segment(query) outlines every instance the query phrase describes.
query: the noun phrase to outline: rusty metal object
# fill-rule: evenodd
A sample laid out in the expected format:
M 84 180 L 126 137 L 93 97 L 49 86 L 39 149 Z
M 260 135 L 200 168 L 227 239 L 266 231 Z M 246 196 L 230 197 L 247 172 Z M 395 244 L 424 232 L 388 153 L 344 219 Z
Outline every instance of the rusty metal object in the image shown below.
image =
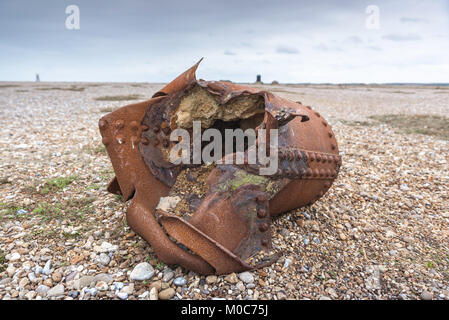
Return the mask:
M 116 175 L 108 187 L 108 191 L 122 195 L 123 201 L 132 200 L 127 212 L 127 221 L 131 228 L 151 245 L 160 259 L 167 264 L 177 264 L 201 274 L 240 272 L 269 265 L 279 257 L 279 253 L 272 250 L 271 233 L 271 217 L 313 203 L 323 196 L 337 176 L 341 163 L 336 140 L 329 124 L 316 112 L 298 102 L 293 102 L 259 89 L 226 82 L 196 80 L 195 74 L 198 62 L 154 95 L 150 100 L 126 106 L 104 116 L 99 122 L 100 131 Z M 175 143 L 170 141 L 170 133 L 179 126 L 191 130 L 189 126 L 195 118 L 202 120 L 208 128 L 224 126 L 262 128 L 277 128 L 279 132 L 279 152 L 278 171 L 272 176 L 258 176 L 259 164 L 218 164 L 209 175 L 207 180 L 208 192 L 200 202 L 193 214 L 180 216 L 158 207 L 161 198 L 168 196 L 179 175 L 187 168 L 203 165 L 175 165 L 169 161 L 169 154 Z

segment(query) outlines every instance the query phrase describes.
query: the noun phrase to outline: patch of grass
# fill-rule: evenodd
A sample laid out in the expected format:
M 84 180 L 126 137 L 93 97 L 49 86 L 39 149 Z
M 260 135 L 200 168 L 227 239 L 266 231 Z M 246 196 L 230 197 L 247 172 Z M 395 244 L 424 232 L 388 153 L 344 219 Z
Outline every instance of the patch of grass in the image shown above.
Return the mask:
M 379 115 L 377 116 L 371 116 L 370 118 L 377 121 L 388 124 L 389 125 L 400 130 L 402 132 L 408 134 L 421 134 L 433 136 L 441 138 L 449 141 L 449 118 L 439 116 L 431 115 Z
M 78 177 L 72 176 L 68 176 L 70 177 L 59 177 L 46 181 L 43 187 L 40 192 L 43 196 L 51 192 L 56 192 L 63 189 L 73 182 Z
M 61 204 L 57 204 L 51 205 L 46 202 L 42 202 L 33 210 L 33 214 L 40 216 L 44 221 L 50 221 L 55 218 L 59 218 L 62 217 L 63 213 Z
M 106 154 L 107 152 L 106 147 L 102 144 L 100 142 L 100 144 L 93 146 L 87 145 L 82 148 L 82 150 L 93 155 L 102 154 Z
M 23 214 L 17 214 L 18 211 L 21 210 L 30 211 L 25 208 L 9 203 L 0 203 L 0 220 L 7 219 L 19 219 L 23 217 Z
M 95 212 L 92 206 L 92 202 L 96 199 L 92 197 L 88 197 L 86 198 L 78 198 L 80 199 L 73 198 L 68 200 L 62 204 L 61 203 L 51 204 L 44 202 L 39 203 L 37 207 L 33 210 L 33 214 L 40 216 L 44 221 L 50 221 L 54 219 L 58 219 L 62 218 L 67 219 L 73 221 L 83 220 L 87 214 Z
M 80 92 L 85 90 L 85 88 L 84 87 L 80 87 L 72 86 L 70 87 L 46 87 L 36 88 L 36 90 L 47 91 L 59 90 L 66 91 L 73 91 Z
M 101 108 L 100 111 L 102 113 L 108 113 L 112 112 L 116 110 L 116 108 L 110 107 L 104 107 L 106 108 Z
M 5 253 L 1 250 L 0 251 L 0 272 L 3 272 L 5 269 L 6 264 L 7 260 L 6 262 L 6 257 Z
M 86 190 L 98 190 L 100 189 L 100 185 L 98 184 L 92 184 L 88 186 L 87 185 Z
M 340 122 L 345 125 L 350 126 L 356 127 L 365 126 L 367 127 L 376 125 L 377 124 L 373 122 L 363 121 L 353 121 L 345 120 L 341 119 Z
M 9 88 L 16 87 L 20 87 L 19 85 L 7 84 L 0 84 L 0 88 Z
M 124 95 L 108 96 L 101 96 L 94 99 L 94 100 L 99 101 L 121 101 L 136 100 L 141 98 L 141 95 L 137 94 L 132 94 L 128 95 Z

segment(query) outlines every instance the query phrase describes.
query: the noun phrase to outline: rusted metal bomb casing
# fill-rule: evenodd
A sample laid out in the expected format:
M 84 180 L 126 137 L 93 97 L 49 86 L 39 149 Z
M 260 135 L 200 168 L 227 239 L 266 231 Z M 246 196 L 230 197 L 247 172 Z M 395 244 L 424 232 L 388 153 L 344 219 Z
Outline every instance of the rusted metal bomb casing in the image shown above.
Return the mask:
M 222 274 L 259 268 L 274 262 L 280 256 L 271 249 L 271 217 L 312 203 L 323 196 L 337 176 L 341 163 L 336 140 L 330 126 L 320 114 L 298 102 L 293 102 L 256 88 L 225 82 L 196 80 L 195 74 L 199 62 L 154 95 L 152 99 L 123 107 L 102 117 L 99 122 L 99 128 L 116 176 L 109 184 L 108 191 L 122 195 L 123 201 L 132 200 L 127 212 L 127 221 L 131 228 L 151 245 L 159 259 L 168 264 L 178 264 L 201 274 Z M 178 176 L 187 166 L 173 164 L 167 159 L 173 144 L 170 140 L 170 132 L 179 127 L 191 130 L 191 121 L 202 120 L 206 127 L 214 127 L 218 120 L 239 127 L 278 129 L 278 170 L 274 175 L 261 177 L 257 173 L 258 165 L 218 165 L 210 174 L 208 180 L 209 190 L 192 216 L 180 216 L 156 207 L 168 195 Z

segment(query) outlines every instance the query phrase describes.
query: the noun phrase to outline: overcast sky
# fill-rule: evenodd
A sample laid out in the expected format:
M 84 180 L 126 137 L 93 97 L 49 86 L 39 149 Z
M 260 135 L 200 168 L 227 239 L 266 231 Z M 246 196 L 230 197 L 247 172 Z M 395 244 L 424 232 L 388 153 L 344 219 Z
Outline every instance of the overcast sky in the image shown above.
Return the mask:
M 158 1 L 130 0 L 124 1 L 0 0 L 0 81 L 32 81 L 38 72 L 42 81 L 88 81 L 167 82 L 201 58 L 205 58 L 198 70 L 198 77 L 210 80 L 230 80 L 238 82 L 253 82 L 260 73 L 264 82 L 329 82 L 336 83 L 359 82 L 449 82 L 449 0 L 416 1 L 412 0 L 391 1 L 375 0 L 274 1 L 228 0 L 224 1 L 210 0 L 168 0 Z M 66 29 L 66 8 L 70 5 L 77 5 L 80 11 L 80 30 Z M 379 7 L 379 29 L 368 28 L 374 15 L 365 10 L 370 4 Z

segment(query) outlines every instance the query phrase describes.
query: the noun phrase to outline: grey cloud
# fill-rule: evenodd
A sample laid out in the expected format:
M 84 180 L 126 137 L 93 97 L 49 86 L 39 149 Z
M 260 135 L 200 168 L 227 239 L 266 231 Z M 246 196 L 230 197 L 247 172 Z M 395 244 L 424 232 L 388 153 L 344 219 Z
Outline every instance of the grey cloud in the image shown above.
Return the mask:
M 428 23 L 429 21 L 430 20 L 419 18 L 403 17 L 399 20 L 403 23 Z
M 407 35 L 401 34 L 391 34 L 381 37 L 384 39 L 398 42 L 407 41 L 414 41 L 421 40 L 421 38 L 419 35 L 415 34 L 405 34 Z
M 287 54 L 298 54 L 299 52 L 299 50 L 295 47 L 287 45 L 280 45 L 276 48 L 276 52 L 278 53 Z
M 231 56 L 236 55 L 236 53 L 229 50 L 225 50 L 224 53 L 224 55 L 228 55 Z
M 320 44 L 314 47 L 314 48 L 318 50 L 327 52 L 332 51 L 345 51 L 342 48 L 333 46 L 329 46 L 323 43 L 320 43 Z
M 344 41 L 344 43 L 349 43 L 358 44 L 363 43 L 363 41 L 360 37 L 356 36 L 351 36 L 347 38 Z

